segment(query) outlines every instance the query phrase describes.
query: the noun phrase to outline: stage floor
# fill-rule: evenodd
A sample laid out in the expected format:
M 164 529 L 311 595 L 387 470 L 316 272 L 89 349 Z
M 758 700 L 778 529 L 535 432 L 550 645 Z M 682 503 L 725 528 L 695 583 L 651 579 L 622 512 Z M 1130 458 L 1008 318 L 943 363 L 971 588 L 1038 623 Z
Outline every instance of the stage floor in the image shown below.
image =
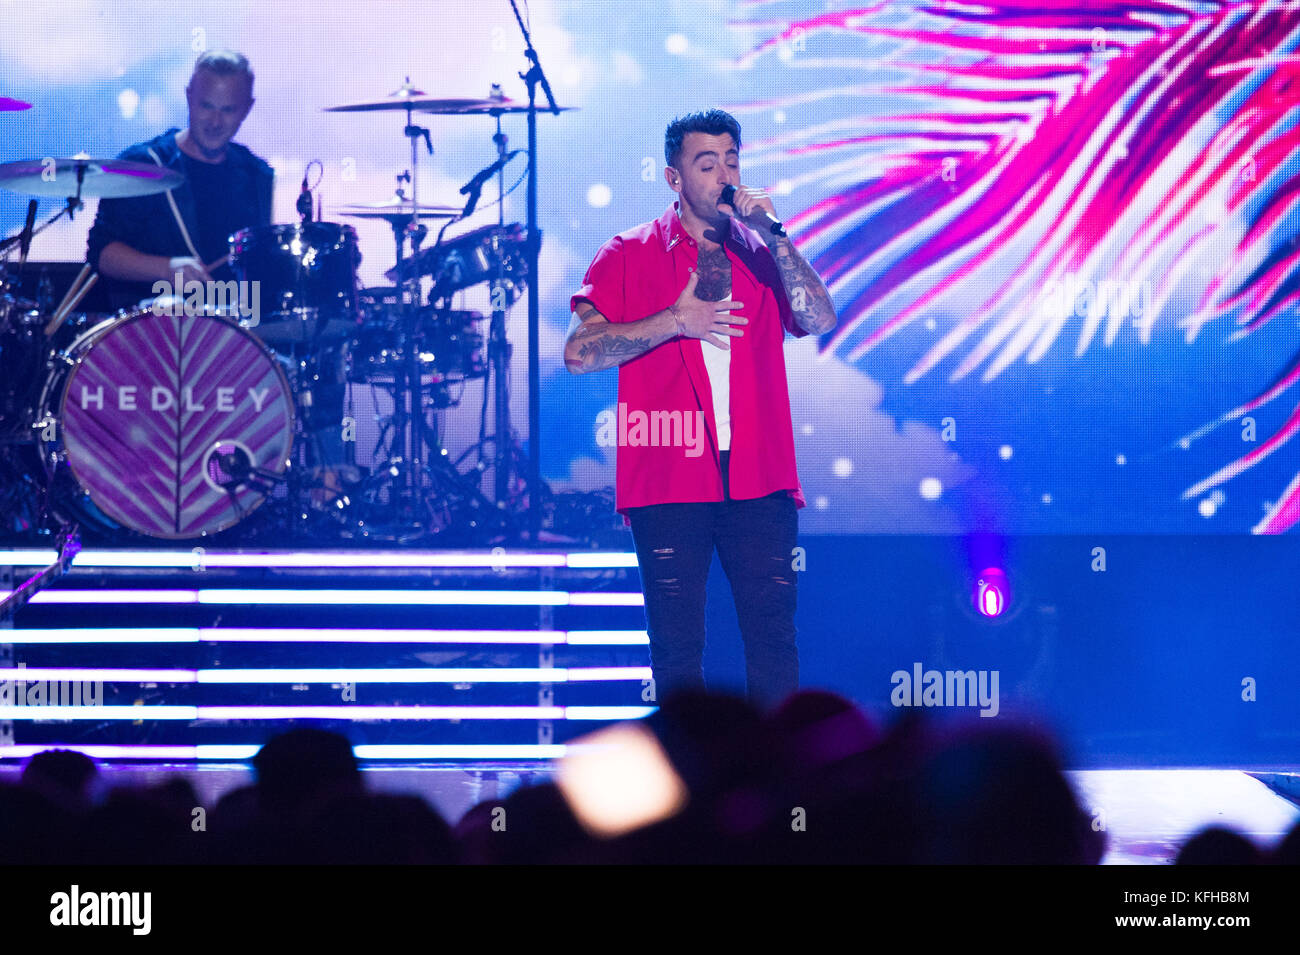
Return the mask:
M 1262 848 L 1271 849 L 1300 819 L 1300 808 L 1251 774 L 1237 770 L 1187 769 L 1083 770 L 1068 773 L 1083 806 L 1104 824 L 1110 838 L 1103 864 L 1160 865 L 1172 863 L 1182 842 L 1209 825 L 1226 826 L 1246 835 Z M 547 781 L 554 771 L 553 763 L 481 763 L 454 765 L 369 765 L 362 769 L 371 792 L 418 793 L 454 824 L 468 808 L 485 799 L 503 799 L 520 786 Z M 209 809 L 229 790 L 252 782 L 252 768 L 243 764 L 104 764 L 100 768 L 107 786 L 151 784 L 179 771 L 188 777 Z M 0 781 L 16 780 L 20 770 L 17 764 L 0 766 Z

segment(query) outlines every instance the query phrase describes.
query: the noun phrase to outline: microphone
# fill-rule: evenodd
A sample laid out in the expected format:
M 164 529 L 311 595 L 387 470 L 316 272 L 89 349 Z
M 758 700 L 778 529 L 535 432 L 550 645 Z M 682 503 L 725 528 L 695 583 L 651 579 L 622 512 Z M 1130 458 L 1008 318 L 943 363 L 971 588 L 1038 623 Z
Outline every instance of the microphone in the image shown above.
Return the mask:
M 214 483 L 233 495 L 236 490 L 247 487 L 262 490 L 271 490 L 275 485 L 276 475 L 254 466 L 253 462 L 245 451 L 237 446 L 232 446 L 227 450 L 223 450 L 220 443 L 214 448 L 207 465 L 208 473 Z
M 760 209 L 754 211 L 749 218 L 758 218 L 760 213 L 762 218 L 768 223 L 771 233 L 776 236 L 787 236 L 785 228 L 780 220 L 770 212 Z M 734 200 L 736 188 L 728 183 L 722 190 L 719 202 L 734 206 Z
M 460 191 L 468 194 L 469 198 L 466 205 L 461 213 L 461 218 L 468 218 L 474 211 L 481 197 L 482 187 L 483 183 L 472 183 Z
M 34 234 L 35 221 L 38 204 L 37 199 L 30 199 L 28 207 L 25 222 L 20 238 L 20 252 L 19 267 L 20 273 L 25 266 Z
M 463 195 L 469 195 L 471 191 L 482 186 L 511 159 L 526 150 L 519 149 L 508 152 L 493 163 L 476 174 L 473 179 L 458 191 Z
M 311 223 L 313 220 L 313 212 L 312 208 L 313 204 L 311 191 L 308 186 L 308 176 L 305 170 L 301 186 L 300 195 L 297 201 L 296 206 L 297 211 L 301 218 L 303 223 Z

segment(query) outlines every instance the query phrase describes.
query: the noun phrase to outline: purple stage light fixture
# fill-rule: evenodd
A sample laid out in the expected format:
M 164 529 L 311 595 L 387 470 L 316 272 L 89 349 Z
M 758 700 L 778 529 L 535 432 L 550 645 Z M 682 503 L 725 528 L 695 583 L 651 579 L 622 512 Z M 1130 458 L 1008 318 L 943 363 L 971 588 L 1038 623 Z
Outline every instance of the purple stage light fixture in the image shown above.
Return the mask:
M 1005 571 L 997 567 L 986 567 L 977 575 L 973 588 L 972 597 L 975 608 L 983 616 L 991 618 L 999 617 L 1007 610 L 1010 595 L 1009 584 Z

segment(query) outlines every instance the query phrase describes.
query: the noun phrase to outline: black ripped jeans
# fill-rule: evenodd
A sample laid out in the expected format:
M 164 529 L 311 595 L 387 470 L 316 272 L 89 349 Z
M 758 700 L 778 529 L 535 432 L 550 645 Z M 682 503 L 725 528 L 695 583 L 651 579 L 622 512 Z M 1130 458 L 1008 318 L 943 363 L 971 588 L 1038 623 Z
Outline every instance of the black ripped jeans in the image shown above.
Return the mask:
M 797 542 L 797 508 L 792 498 L 785 491 L 756 499 L 701 503 L 662 504 L 628 509 L 643 589 L 656 698 L 660 702 L 677 689 L 703 685 L 706 583 L 715 547 L 732 590 L 745 650 L 748 698 L 763 709 L 777 704 L 798 687 L 795 615 L 797 586 L 793 552 Z

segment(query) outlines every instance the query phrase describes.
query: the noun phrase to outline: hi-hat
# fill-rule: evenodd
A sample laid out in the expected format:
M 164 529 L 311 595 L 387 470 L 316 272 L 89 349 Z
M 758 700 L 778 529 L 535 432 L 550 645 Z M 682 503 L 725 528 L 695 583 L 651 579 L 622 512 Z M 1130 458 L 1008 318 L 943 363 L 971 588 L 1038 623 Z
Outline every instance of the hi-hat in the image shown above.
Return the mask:
M 165 192 L 182 184 L 185 180 L 184 174 L 152 164 L 112 159 L 95 159 L 84 155 L 67 158 L 23 160 L 0 164 L 0 188 L 27 195 L 61 198 L 77 195 L 86 198 L 118 198 L 135 197 Z

